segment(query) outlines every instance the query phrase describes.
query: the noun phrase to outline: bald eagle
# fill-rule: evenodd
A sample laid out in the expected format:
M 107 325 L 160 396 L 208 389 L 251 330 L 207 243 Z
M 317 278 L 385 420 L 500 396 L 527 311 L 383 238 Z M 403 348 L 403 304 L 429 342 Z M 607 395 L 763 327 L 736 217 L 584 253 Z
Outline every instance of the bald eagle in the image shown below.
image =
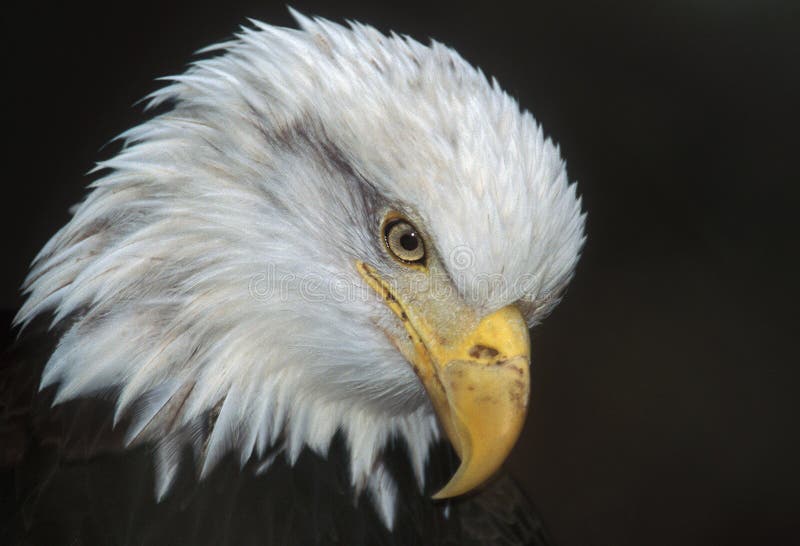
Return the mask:
M 427 45 L 354 22 L 348 27 L 292 12 L 300 29 L 280 28 L 254 21 L 231 40 L 202 50 L 205 56 L 148 97 L 148 107 L 161 112 L 121 135 L 121 151 L 96 166 L 99 175 L 67 224 L 41 249 L 23 286 L 27 297 L 14 322 L 24 328 L 38 316 L 50 316 L 58 340 L 44 367 L 38 387 L 52 393 L 52 405 L 98 396 L 111 401 L 114 426 L 124 427 L 124 443 L 153 447 L 157 499 L 168 498 L 187 450 L 202 480 L 227 456 L 266 475 L 279 457 L 292 467 L 306 450 L 325 460 L 337 434 L 342 440 L 350 496 L 366 496 L 386 529 L 394 529 L 402 489 L 385 453 L 400 444 L 418 491 L 424 491 L 431 447 L 446 438 L 461 462 L 452 478 L 432 496 L 436 499 L 455 498 L 479 487 L 497 472 L 521 432 L 529 399 L 529 330 L 555 306 L 571 278 L 584 241 L 584 213 L 559 152 L 530 114 L 454 51 L 438 43 Z

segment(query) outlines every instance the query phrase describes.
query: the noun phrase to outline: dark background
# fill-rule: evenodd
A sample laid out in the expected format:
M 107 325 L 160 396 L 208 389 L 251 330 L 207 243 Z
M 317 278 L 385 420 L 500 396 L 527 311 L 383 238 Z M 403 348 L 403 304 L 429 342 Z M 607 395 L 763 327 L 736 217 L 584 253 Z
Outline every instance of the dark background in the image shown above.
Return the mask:
M 635 1 L 561 2 L 546 0 L 519 7 L 495 2 L 471 5 L 293 2 L 299 10 L 337 20 L 354 19 L 426 41 L 430 36 L 453 47 L 502 83 L 560 144 L 588 212 L 588 244 L 568 296 L 551 317 L 534 332 L 532 413 L 509 465 L 539 508 L 558 545 L 800 544 L 798 405 L 796 250 L 798 189 L 797 146 L 800 142 L 800 2 L 682 0 L 656 3 Z M 153 78 L 181 72 L 196 49 L 229 36 L 249 16 L 279 25 L 294 25 L 282 3 L 228 1 L 215 6 L 197 2 L 106 3 L 102 6 L 34 3 L 25 8 L 4 7 L 3 115 L 5 135 L 1 215 L 4 263 L 0 273 L 0 308 L 12 310 L 22 302 L 17 290 L 29 262 L 51 234 L 68 219 L 67 207 L 83 197 L 87 171 L 116 148 L 100 149 L 109 139 L 146 118 L 134 102 L 158 87 Z

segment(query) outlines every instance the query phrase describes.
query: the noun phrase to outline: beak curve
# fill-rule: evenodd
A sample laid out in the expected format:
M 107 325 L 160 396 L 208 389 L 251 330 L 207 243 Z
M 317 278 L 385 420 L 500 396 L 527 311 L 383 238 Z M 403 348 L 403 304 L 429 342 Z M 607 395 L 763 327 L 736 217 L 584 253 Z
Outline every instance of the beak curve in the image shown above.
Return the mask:
M 530 383 L 529 367 L 530 355 L 527 325 L 516 307 L 509 306 L 483 318 L 475 329 L 469 332 L 456 347 L 444 351 L 432 349 L 432 360 L 444 397 L 431 395 L 433 405 L 450 441 L 461 460 L 461 465 L 453 477 L 433 498 L 440 499 L 464 494 L 481 485 L 498 470 L 514 446 L 523 426 L 527 411 Z M 442 353 L 465 353 L 468 358 L 455 358 L 443 362 L 436 355 Z M 426 385 L 429 394 L 434 390 Z
M 423 305 L 404 305 L 372 267 L 362 262 L 356 262 L 359 273 L 403 322 L 413 347 L 406 354 L 427 392 L 440 423 L 462 463 L 452 478 L 433 498 L 440 499 L 461 495 L 481 485 L 498 470 L 512 449 L 521 431 L 526 416 L 530 386 L 530 344 L 527 324 L 517 306 L 509 305 L 477 320 L 457 314 L 445 321 L 431 319 L 431 312 Z M 460 324 L 474 324 L 463 329 Z

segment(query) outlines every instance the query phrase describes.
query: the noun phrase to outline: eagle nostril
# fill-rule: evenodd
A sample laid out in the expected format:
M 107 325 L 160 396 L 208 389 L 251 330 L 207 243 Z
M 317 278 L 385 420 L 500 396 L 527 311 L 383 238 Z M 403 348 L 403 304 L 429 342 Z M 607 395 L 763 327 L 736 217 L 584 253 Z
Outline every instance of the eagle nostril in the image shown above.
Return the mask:
M 496 357 L 499 353 L 499 351 L 492 347 L 487 346 L 478 344 L 471 347 L 468 353 L 470 357 L 477 359 L 490 359 Z

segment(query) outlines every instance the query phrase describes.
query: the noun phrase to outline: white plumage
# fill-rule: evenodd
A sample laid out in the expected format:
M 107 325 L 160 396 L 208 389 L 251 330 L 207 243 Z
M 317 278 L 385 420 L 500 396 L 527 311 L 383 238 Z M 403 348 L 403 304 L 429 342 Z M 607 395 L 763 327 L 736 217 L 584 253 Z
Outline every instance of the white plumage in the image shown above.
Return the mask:
M 167 493 L 185 444 L 191 444 L 201 457 L 204 476 L 224 454 L 234 449 L 243 463 L 254 457 L 270 463 L 277 450 L 293 462 L 305 446 L 324 455 L 336 430 L 342 431 L 351 454 L 351 477 L 357 492 L 367 487 L 390 528 L 394 512 L 395 487 L 379 456 L 389 437 L 405 441 L 421 487 L 429 446 L 440 434 L 424 389 L 385 333 L 401 326 L 353 268 L 356 259 L 380 265 L 383 259 L 375 211 L 387 205 L 413 216 L 440 256 L 460 297 L 482 313 L 519 301 L 531 326 L 550 310 L 569 281 L 583 242 L 583 214 L 559 153 L 529 113 L 453 51 L 435 42 L 429 47 L 405 37 L 383 35 L 371 27 L 353 24 L 350 28 L 293 13 L 302 30 L 279 28 L 255 22 L 232 40 L 204 50 L 212 54 L 150 96 L 149 107 L 170 104 L 170 110 L 123 134 L 123 150 L 96 168 L 103 173 L 72 218 L 42 249 L 25 284 L 28 299 L 16 318 L 22 325 L 48 310 L 69 327 L 45 369 L 41 387 L 56 385 L 56 402 L 111 389 L 116 395 L 116 419 L 133 412 L 128 438 L 157 441 L 158 496 Z

